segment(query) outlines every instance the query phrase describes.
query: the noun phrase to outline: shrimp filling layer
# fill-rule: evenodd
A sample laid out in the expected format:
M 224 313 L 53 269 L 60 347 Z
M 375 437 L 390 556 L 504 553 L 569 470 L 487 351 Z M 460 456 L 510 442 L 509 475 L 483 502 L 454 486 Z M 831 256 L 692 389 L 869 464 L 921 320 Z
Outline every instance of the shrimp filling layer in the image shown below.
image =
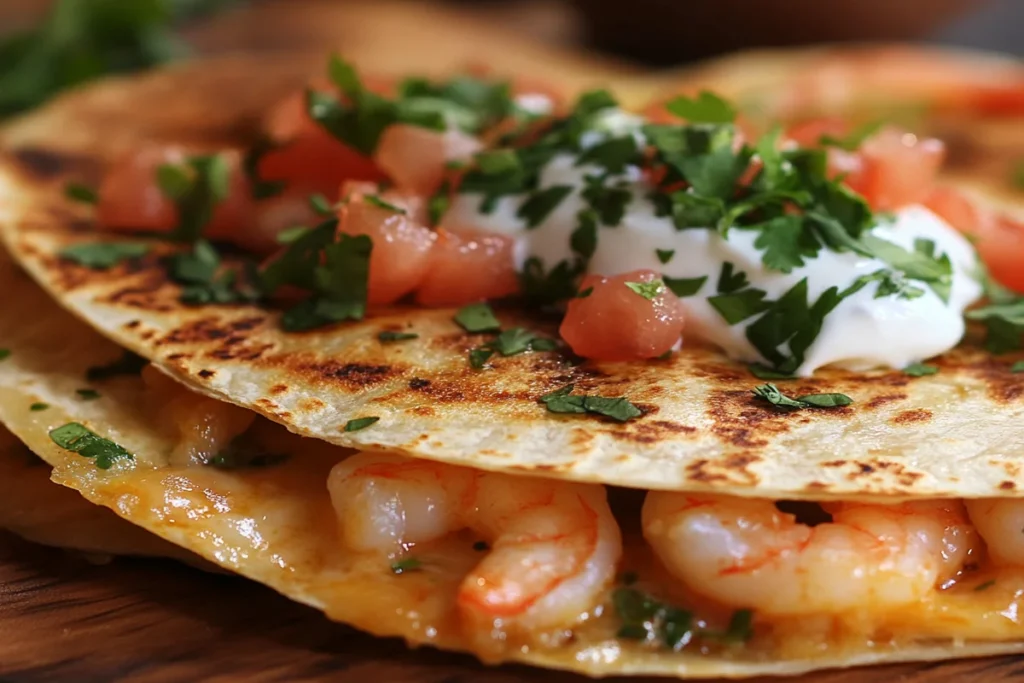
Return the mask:
M 362 574 L 426 582 L 429 591 L 444 590 L 445 617 L 424 629 L 452 629 L 481 657 L 498 659 L 511 648 L 556 648 L 582 635 L 626 647 L 717 653 L 755 652 L 797 657 L 857 647 L 894 647 L 926 639 L 1014 640 L 1024 636 L 1016 616 L 1024 591 L 1024 500 L 931 500 L 884 504 L 876 502 L 786 503 L 713 494 L 609 489 L 604 486 L 486 472 L 391 454 L 337 450 L 338 459 L 318 495 L 329 501 L 335 517 L 309 533 L 327 534 L 346 556 L 359 559 Z M 195 394 L 150 367 L 143 373 L 154 401 L 165 407 L 163 428 L 176 432 L 178 445 L 167 457 L 168 466 L 271 469 L 285 458 L 301 460 L 309 442 L 297 437 L 267 439 L 267 422 L 240 408 Z
M 971 202 L 934 185 L 945 150 L 941 142 L 890 127 L 858 132 L 836 121 L 759 132 L 748 130 L 731 105 L 709 93 L 652 106 L 644 116 L 624 111 L 607 91 L 586 92 L 570 107 L 538 86 L 465 77 L 444 81 L 363 82 L 351 67 L 335 57 L 330 81 L 282 103 L 266 120 L 265 139 L 251 149 L 200 154 L 178 148 L 136 149 L 112 169 L 98 190 L 97 223 L 102 230 L 162 232 L 193 247 L 171 263 L 170 274 L 185 286 L 182 302 L 199 305 L 260 301 L 286 308 L 280 322 L 286 331 L 301 331 L 364 317 L 376 307 L 411 300 L 426 306 L 454 306 L 514 296 L 531 306 L 563 309 L 562 340 L 578 357 L 610 361 L 657 359 L 690 338 L 709 342 L 730 357 L 785 375 L 809 375 L 822 366 L 902 368 L 952 349 L 965 332 L 964 313 L 984 292 L 977 250 L 963 235 L 1020 228 L 972 207 Z M 968 314 L 989 324 L 995 344 L 1019 346 L 1022 327 L 1006 306 L 1013 294 L 986 290 L 997 306 Z M 232 242 L 264 258 L 258 267 L 225 266 L 208 240 Z M 983 238 L 979 243 L 984 260 L 994 262 Z

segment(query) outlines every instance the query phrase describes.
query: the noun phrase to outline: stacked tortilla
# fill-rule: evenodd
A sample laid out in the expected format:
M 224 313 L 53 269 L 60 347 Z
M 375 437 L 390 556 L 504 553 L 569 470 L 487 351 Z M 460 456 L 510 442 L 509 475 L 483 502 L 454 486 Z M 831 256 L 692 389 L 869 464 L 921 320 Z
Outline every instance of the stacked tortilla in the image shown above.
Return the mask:
M 905 608 L 861 633 L 785 621 L 738 609 L 730 615 L 719 607 L 685 639 L 665 639 L 664 620 L 702 601 L 667 575 L 642 538 L 638 514 L 645 490 L 723 494 L 776 501 L 1013 497 L 1024 483 L 1018 459 L 1024 450 L 1020 377 L 969 340 L 937 361 L 940 374 L 913 378 L 900 371 L 849 372 L 830 369 L 785 385 L 792 395 L 839 392 L 855 398 L 855 405 L 831 411 L 782 412 L 753 399 L 748 369 L 705 347 L 687 346 L 667 360 L 636 364 L 580 363 L 551 350 L 497 359 L 486 373 L 469 367 L 465 355 L 484 339 L 455 325 L 452 310 L 397 308 L 359 322 L 298 334 L 281 332 L 275 314 L 254 306 L 185 306 L 155 255 L 99 271 L 58 258 L 65 246 L 93 240 L 90 209 L 68 202 L 64 190 L 69 181 L 95 183 L 110 158 L 141 141 L 247 142 L 258 116 L 305 77 L 305 68 L 233 59 L 105 83 L 66 97 L 0 133 L 0 235 L 10 255 L 0 260 L 0 344 L 11 353 L 0 363 L 0 421 L 53 468 L 51 479 L 170 543 L 371 633 L 479 655 L 491 661 L 517 661 L 599 675 L 743 676 L 890 661 L 941 659 L 1023 650 L 1024 630 L 998 615 L 1017 603 L 1024 571 L 991 573 Z M 354 451 L 381 451 L 476 470 L 609 487 L 625 550 L 600 605 L 547 642 L 492 648 L 462 623 L 455 603 L 459 584 L 486 548 L 456 534 L 416 551 L 416 567 L 393 566 L 344 547 L 327 485 L 328 474 Z M 259 414 L 247 431 L 260 462 L 196 464 L 174 457 L 181 434 L 167 414 L 171 402 L 199 403 L 213 399 Z M 643 415 L 624 423 L 582 415 L 551 415 L 537 399 L 570 385 L 588 395 L 625 396 Z M 103 464 L 59 444 L 50 432 L 73 422 L 134 455 Z M 500 324 L 553 335 L 550 322 L 518 310 L 499 309 Z M 139 355 L 181 384 L 169 387 L 124 359 L 125 349 Z M 11 481 L 37 473 L 10 448 L 3 453 Z M 115 550 L 161 551 L 144 535 Z M 17 528 L 17 498 L 4 494 L 6 523 Z M 415 332 L 399 345 L 380 343 L 381 332 Z M 351 425 L 376 417 L 364 430 Z M 31 519 L 19 527 L 31 537 Z

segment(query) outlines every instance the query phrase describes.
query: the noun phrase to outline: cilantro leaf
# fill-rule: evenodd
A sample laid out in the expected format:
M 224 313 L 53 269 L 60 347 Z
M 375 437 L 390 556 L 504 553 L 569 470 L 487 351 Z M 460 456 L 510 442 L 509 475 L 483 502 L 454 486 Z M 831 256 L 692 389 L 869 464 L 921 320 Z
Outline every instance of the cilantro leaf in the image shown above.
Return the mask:
M 541 224 L 573 190 L 572 185 L 554 185 L 531 193 L 519 207 L 516 214 L 518 218 L 525 220 L 528 228 L 534 228 Z
M 89 401 L 98 399 L 101 396 L 99 392 L 93 389 L 87 388 L 82 388 L 74 390 L 79 398 L 84 401 Z
M 675 253 L 674 249 L 669 250 L 657 249 L 655 251 L 658 259 L 661 264 L 666 264 L 671 261 Z
M 539 401 L 544 404 L 549 412 L 560 413 L 573 413 L 577 414 L 590 413 L 609 417 L 620 422 L 624 422 L 642 415 L 642 411 L 626 399 L 621 397 L 613 398 L 595 396 L 571 395 L 574 385 L 570 384 L 555 391 L 540 397 Z
M 98 197 L 95 189 L 83 184 L 71 182 L 64 186 L 64 196 L 73 201 L 88 204 L 97 204 Z
M 378 340 L 384 343 L 388 343 L 400 341 L 411 340 L 419 338 L 419 334 L 388 330 L 385 330 L 378 333 Z
M 717 292 L 724 294 L 735 292 L 742 289 L 748 285 L 747 274 L 742 271 L 737 271 L 731 262 L 725 262 L 722 266 L 717 284 Z
M 705 276 L 694 278 L 674 278 L 662 275 L 662 280 L 666 286 L 678 297 L 689 297 L 698 293 L 709 277 Z
M 403 215 L 407 213 L 405 209 L 386 201 L 376 194 L 368 194 L 363 196 L 364 201 L 374 206 Z
M 123 459 L 134 460 L 133 454 L 114 442 L 99 436 L 78 422 L 71 422 L 50 431 L 49 435 L 52 441 L 60 447 L 66 450 L 72 451 L 86 458 L 93 458 L 97 468 L 107 470 L 117 461 Z
M 138 375 L 147 364 L 148 360 L 128 350 L 122 353 L 121 357 L 105 365 L 88 367 L 84 377 L 90 382 L 96 382 L 123 375 Z
M 800 396 L 795 399 L 789 397 L 784 394 L 772 383 L 768 383 L 755 388 L 752 393 L 756 397 L 764 400 L 781 409 L 800 409 L 808 407 L 823 408 L 831 408 L 848 406 L 854 402 L 850 397 L 840 393 L 812 394 Z
M 308 201 L 311 209 L 320 216 L 329 217 L 334 214 L 334 208 L 326 197 L 322 194 L 317 193 L 309 196 Z
M 91 269 L 98 270 L 109 269 L 121 262 L 142 257 L 150 251 L 150 247 L 144 244 L 134 243 L 111 243 L 98 242 L 94 243 L 80 243 L 63 248 L 59 253 L 60 258 L 73 262 Z
M 500 322 L 489 305 L 485 303 L 476 303 L 465 306 L 458 311 L 453 320 L 469 333 L 491 332 L 500 330 Z
M 1024 361 L 1015 361 L 1010 367 L 1010 371 L 1015 374 L 1019 373 L 1024 372 Z
M 610 186 L 605 185 L 606 178 L 589 175 L 585 177 L 586 186 L 580 194 L 587 201 L 600 220 L 603 225 L 613 227 L 618 225 L 622 222 L 627 205 L 632 198 L 631 192 L 624 187 Z
M 765 300 L 767 293 L 762 290 L 752 288 L 726 294 L 719 294 L 708 298 L 708 302 L 731 326 L 765 311 L 771 307 L 771 302 Z
M 451 190 L 449 181 L 445 180 L 438 189 L 436 193 L 429 198 L 428 205 L 428 215 L 430 226 L 438 225 L 450 206 L 451 200 L 450 196 Z
M 996 355 L 1021 348 L 1024 331 L 1024 297 L 1019 297 L 1004 303 L 995 303 L 968 311 L 965 315 L 968 319 L 982 322 L 987 329 L 986 344 L 987 349 Z
M 671 100 L 665 105 L 667 110 L 674 115 L 693 123 L 707 123 L 718 124 L 731 123 L 735 120 L 737 112 L 731 104 L 709 91 L 701 91 L 695 99 L 684 96 L 679 96 Z
M 602 167 L 606 172 L 615 174 L 622 173 L 628 165 L 636 165 L 640 160 L 640 149 L 635 138 L 631 135 L 609 138 L 585 150 L 576 160 L 575 167 L 591 164 Z
M 570 236 L 570 248 L 584 260 L 589 260 L 596 251 L 598 236 L 598 220 L 596 212 L 592 209 L 582 209 L 577 216 L 577 227 Z
M 545 272 L 543 263 L 539 258 L 531 257 L 525 261 L 523 270 L 519 275 L 521 291 L 526 300 L 538 306 L 542 306 L 576 297 L 578 288 L 577 283 L 584 270 L 584 264 L 578 260 L 573 262 L 562 260 L 550 270 Z
M 366 417 L 352 419 L 346 422 L 343 429 L 344 432 L 352 432 L 364 429 L 374 424 L 380 420 L 380 417 L 374 416 L 370 416 Z
M 655 280 L 650 282 L 624 282 L 625 286 L 640 296 L 647 300 L 652 300 L 664 290 L 665 284 L 659 280 Z
M 224 156 L 218 154 L 190 157 L 182 164 L 163 164 L 156 169 L 157 183 L 163 194 L 175 204 L 178 217 L 178 225 L 170 235 L 170 239 L 187 242 L 197 241 L 212 218 L 215 207 L 227 198 L 229 191 L 230 169 Z
M 41 402 L 37 402 L 30 404 L 29 409 L 32 412 L 38 412 L 46 410 L 50 407 L 49 404 Z
M 906 375 L 913 377 L 918 377 L 937 374 L 939 370 L 938 366 L 922 363 L 913 363 L 904 368 L 903 371 Z
M 392 563 L 391 570 L 394 574 L 399 575 L 420 570 L 424 564 L 419 559 L 412 557 L 408 558 L 405 558 Z
M 806 260 L 816 257 L 821 245 L 813 235 L 805 229 L 803 219 L 799 216 L 787 215 L 771 219 L 767 223 L 756 226 L 760 231 L 754 243 L 755 247 L 763 250 L 762 260 L 766 269 L 789 273 L 795 268 L 799 268 L 805 265 Z
M 471 350 L 469 353 L 469 361 L 471 366 L 475 369 L 481 369 L 485 366 L 487 362 L 495 352 L 495 349 L 488 345 L 485 345 Z
M 262 139 L 247 150 L 243 160 L 242 168 L 250 184 L 252 197 L 257 200 L 270 198 L 280 194 L 286 189 L 286 183 L 280 180 L 270 181 L 263 179 L 260 175 L 260 164 L 266 155 L 276 149 L 276 144 L 268 139 Z

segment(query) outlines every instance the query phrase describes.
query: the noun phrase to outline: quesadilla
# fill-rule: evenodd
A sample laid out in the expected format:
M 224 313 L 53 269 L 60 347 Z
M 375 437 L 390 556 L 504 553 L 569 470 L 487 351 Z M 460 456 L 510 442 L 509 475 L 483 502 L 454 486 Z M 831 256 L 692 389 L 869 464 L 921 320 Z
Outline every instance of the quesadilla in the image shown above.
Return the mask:
M 211 457 L 194 457 L 212 445 L 210 432 L 193 428 L 198 423 L 238 422 L 240 408 L 195 394 L 153 369 L 125 363 L 123 351 L 62 310 L 4 259 L 0 268 L 0 284 L 17 304 L 0 307 L 0 334 L 10 354 L 0 365 L 0 421 L 53 467 L 53 481 L 79 491 L 86 500 L 220 567 L 262 583 L 335 619 L 380 636 L 399 636 L 411 643 L 469 652 L 489 662 L 516 661 L 599 676 L 620 674 L 689 677 L 741 677 L 890 662 L 942 660 L 1022 651 L 1017 626 L 1005 615 L 1016 606 L 1024 573 L 984 561 L 963 570 L 954 585 L 928 589 L 918 601 L 889 612 L 868 606 L 862 612 L 808 616 L 765 615 L 712 599 L 670 575 L 643 537 L 655 537 L 649 516 L 641 525 L 642 492 L 611 490 L 606 504 L 604 487 L 483 472 L 374 452 L 355 453 L 317 440 L 294 436 L 264 418 L 249 415 L 247 428 Z M 488 628 L 468 616 L 462 600 L 467 580 L 494 550 L 535 551 L 551 566 L 541 565 L 542 578 L 563 570 L 575 547 L 571 537 L 558 558 L 549 555 L 540 536 L 549 531 L 525 495 L 540 488 L 541 496 L 577 493 L 615 516 L 600 520 L 613 554 L 605 559 L 606 573 L 585 593 L 592 602 L 557 627 L 516 630 L 517 614 L 496 612 Z M 391 532 L 396 508 L 400 517 L 419 520 L 406 531 L 421 535 L 440 499 L 423 508 L 416 486 L 435 478 L 446 486 L 466 476 L 483 478 L 492 496 L 511 495 L 534 532 L 511 539 L 482 523 L 419 543 L 400 536 L 401 546 L 382 553 L 367 545 L 367 538 Z M 359 495 L 338 496 L 340 474 L 368 469 L 370 489 Z M 798 528 L 789 515 L 775 511 L 754 533 L 764 535 L 774 525 Z M 505 585 L 504 603 L 519 599 L 532 583 Z M 412 474 L 411 487 L 388 492 L 387 482 Z M 835 582 L 828 594 L 850 594 L 851 586 Z M 742 505 L 742 499 L 719 496 L 715 504 Z M 756 567 L 748 567 L 754 583 L 766 580 Z M 46 411 L 31 411 L 39 402 L 49 405 Z M 971 562 L 978 562 L 976 538 Z
M 221 109 L 214 126 L 164 115 L 160 92 L 202 114 L 201 92 L 219 76 L 209 64 L 79 92 L 2 133 L 10 150 L 0 166 L 0 235 L 16 260 L 67 310 L 153 365 L 83 402 L 78 386 L 91 365 L 111 362 L 120 350 L 64 314 L 25 324 L 46 302 L 38 291 L 19 296 L 0 314 L 0 331 L 11 355 L 0 367 L 0 420 L 54 467 L 56 480 L 174 543 L 366 630 L 473 653 L 488 661 L 515 660 L 591 673 L 743 676 L 884 661 L 935 659 L 1017 651 L 1022 643 L 1014 617 L 1022 581 L 1018 535 L 1019 437 L 1019 277 L 992 253 L 1008 255 L 1020 226 L 1002 211 L 933 189 L 943 145 L 903 130 L 830 128 L 809 142 L 791 130 L 746 131 L 733 106 L 711 93 L 674 99 L 645 117 L 622 108 L 608 91 L 585 92 L 570 104 L 544 85 L 471 77 L 369 81 L 335 57 L 328 80 L 282 102 L 249 83 L 237 127 Z M 84 124 L 66 144 L 47 135 L 81 110 L 102 121 L 108 136 L 99 140 Z M 105 98 L 122 103 L 142 94 L 158 114 L 111 115 Z M 26 404 L 53 405 L 44 424 L 24 421 Z

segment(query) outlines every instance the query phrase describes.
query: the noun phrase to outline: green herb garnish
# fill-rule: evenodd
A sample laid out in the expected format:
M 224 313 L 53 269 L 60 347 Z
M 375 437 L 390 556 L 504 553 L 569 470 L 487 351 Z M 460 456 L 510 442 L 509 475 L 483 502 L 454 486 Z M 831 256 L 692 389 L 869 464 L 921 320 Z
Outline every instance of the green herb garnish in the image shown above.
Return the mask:
M 678 297 L 686 297 L 695 295 L 703 286 L 707 280 L 707 276 L 695 278 L 674 278 L 662 275 L 662 280 L 666 286 Z
M 1024 372 L 1024 361 L 1015 361 L 1010 367 L 1011 373 L 1019 373 Z
M 32 403 L 29 407 L 29 410 L 33 412 L 37 412 L 45 410 L 49 408 L 49 404 L 41 402 Z
M 555 185 L 537 191 L 530 195 L 520 206 L 516 215 L 525 221 L 528 228 L 534 228 L 541 224 L 573 190 L 573 186 L 565 185 Z
M 674 249 L 668 250 L 657 249 L 655 251 L 659 262 L 663 264 L 667 264 L 674 257 L 675 251 Z
M 641 416 L 643 412 L 626 399 L 621 397 L 613 398 L 596 396 L 576 395 L 571 394 L 574 388 L 572 383 L 555 391 L 540 397 L 539 401 L 544 404 L 549 412 L 558 413 L 573 413 L 578 414 L 589 413 L 609 417 L 621 423 Z
M 149 245 L 134 243 L 111 243 L 97 242 L 95 243 L 80 243 L 63 248 L 58 254 L 61 258 L 85 267 L 97 270 L 109 269 L 124 261 L 139 258 L 147 254 L 150 250 Z
M 79 388 L 81 389 L 76 389 L 76 393 L 81 400 L 86 401 L 96 400 L 101 396 L 99 392 L 93 389 L 87 388 Z
M 226 450 L 211 457 L 202 464 L 217 469 L 230 471 L 248 469 L 260 469 L 275 466 L 288 460 L 291 456 L 281 453 L 255 452 L 250 448 L 231 443 Z
M 380 420 L 380 417 L 374 416 L 367 416 L 369 417 L 357 418 L 347 421 L 342 431 L 349 432 L 359 431 L 374 424 Z
M 11 356 L 11 352 L 10 349 L 4 348 L 0 348 L 0 361 L 5 360 Z
M 212 218 L 216 206 L 225 200 L 229 194 L 230 169 L 226 160 L 221 154 L 191 156 L 182 164 L 163 164 L 156 169 L 157 183 L 163 194 L 175 204 L 178 215 L 178 225 L 168 238 L 184 242 L 194 242 L 202 236 L 203 231 Z
M 820 408 L 833 408 L 847 406 L 854 402 L 848 395 L 839 393 L 811 394 L 800 396 L 794 399 L 785 395 L 771 382 L 753 389 L 753 393 L 755 397 L 762 399 L 781 409 L 800 409 L 809 407 Z
M 655 280 L 650 282 L 624 282 L 625 286 L 640 296 L 647 300 L 652 300 L 664 291 L 665 285 L 661 280 Z
M 138 375 L 147 364 L 148 360 L 128 350 L 122 352 L 121 357 L 108 364 L 100 366 L 94 366 L 87 369 L 84 377 L 90 382 L 96 382 L 122 375 Z
M 78 422 L 71 422 L 49 432 L 50 439 L 62 448 L 75 452 L 86 458 L 94 458 L 95 465 L 100 469 L 108 469 L 117 461 L 121 459 L 133 460 L 134 456 L 128 451 L 119 445 L 94 433 Z
M 937 374 L 939 370 L 938 366 L 918 362 L 907 366 L 902 371 L 907 375 L 913 377 L 919 377 Z
M 420 336 L 416 333 L 410 333 L 397 331 L 385 330 L 378 333 L 378 340 L 384 343 L 386 343 L 416 339 Z
M 500 323 L 489 305 L 485 303 L 478 303 L 465 306 L 458 311 L 453 320 L 468 332 L 473 333 L 492 332 L 500 330 Z
M 64 196 L 73 201 L 88 204 L 97 204 L 98 197 L 95 189 L 80 183 L 70 182 L 64 186 Z
M 990 588 L 996 584 L 996 582 L 993 578 L 993 580 L 989 580 L 979 584 L 972 589 L 976 592 L 984 591 Z
M 731 104 L 709 91 L 702 91 L 695 99 L 684 96 L 679 96 L 669 101 L 665 106 L 669 112 L 692 123 L 704 123 L 719 124 L 730 123 L 734 121 L 737 113 Z
M 334 208 L 328 199 L 322 194 L 317 193 L 309 196 L 308 199 L 309 205 L 312 210 L 319 215 L 326 217 L 332 216 L 334 212 Z
M 405 573 L 417 571 L 422 568 L 423 564 L 418 558 L 409 557 L 392 563 L 391 570 L 394 574 L 399 575 Z
M 753 614 L 750 610 L 738 610 L 734 612 L 726 629 L 722 632 L 699 628 L 691 612 L 671 605 L 634 588 L 617 588 L 613 593 L 612 600 L 616 613 L 622 623 L 617 634 L 621 638 L 659 643 L 674 651 L 680 651 L 696 639 L 711 640 L 727 644 L 746 642 L 753 636 L 752 624 Z
M 386 201 L 378 195 L 374 194 L 367 194 L 362 197 L 365 202 L 374 206 L 380 208 L 403 215 L 407 213 L 405 209 Z

